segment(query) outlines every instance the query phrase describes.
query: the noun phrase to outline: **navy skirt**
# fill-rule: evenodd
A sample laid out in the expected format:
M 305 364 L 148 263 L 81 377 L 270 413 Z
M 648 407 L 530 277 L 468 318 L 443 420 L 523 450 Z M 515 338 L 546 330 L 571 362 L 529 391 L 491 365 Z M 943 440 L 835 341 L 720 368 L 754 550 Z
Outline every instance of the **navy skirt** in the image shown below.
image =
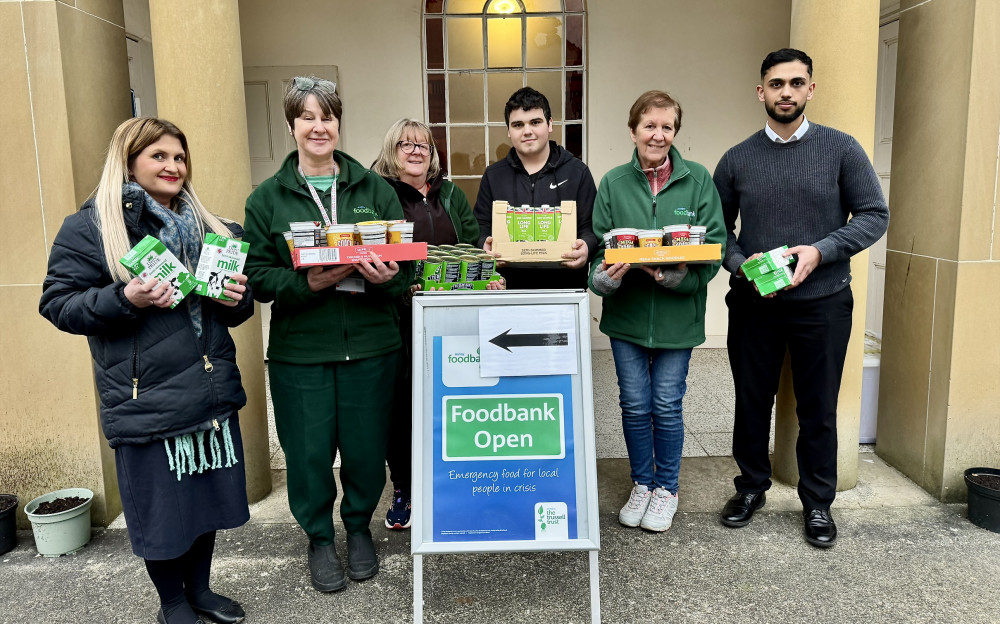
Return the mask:
M 184 474 L 180 480 L 171 468 L 163 441 L 139 445 L 122 445 L 116 449 L 116 466 L 120 493 L 129 536 L 134 554 L 147 560 L 165 560 L 180 557 L 188 551 L 196 538 L 208 532 L 238 527 L 249 520 L 242 440 L 237 416 L 233 415 L 228 421 L 237 462 L 228 468 L 205 469 L 202 473 Z

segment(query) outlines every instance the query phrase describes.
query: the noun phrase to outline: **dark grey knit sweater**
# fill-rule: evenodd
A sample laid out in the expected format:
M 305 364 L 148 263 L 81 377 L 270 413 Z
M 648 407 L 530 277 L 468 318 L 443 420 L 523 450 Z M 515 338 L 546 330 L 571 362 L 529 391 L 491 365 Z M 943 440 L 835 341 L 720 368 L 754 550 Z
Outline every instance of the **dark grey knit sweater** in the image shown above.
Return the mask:
M 850 284 L 850 257 L 877 242 L 887 229 L 889 212 L 874 168 L 859 143 L 846 133 L 810 122 L 810 127 L 800 140 L 788 143 L 775 143 L 761 130 L 726 152 L 715 171 L 714 180 L 721 198 L 728 235 L 723 267 L 734 274 L 729 283 L 735 286 L 746 281 L 735 276 L 738 269 L 748 256 L 782 246 L 813 245 L 822 253 L 822 262 L 801 285 L 780 294 L 784 299 L 813 299 L 833 294 Z M 739 235 L 734 234 L 737 216 L 742 220 Z

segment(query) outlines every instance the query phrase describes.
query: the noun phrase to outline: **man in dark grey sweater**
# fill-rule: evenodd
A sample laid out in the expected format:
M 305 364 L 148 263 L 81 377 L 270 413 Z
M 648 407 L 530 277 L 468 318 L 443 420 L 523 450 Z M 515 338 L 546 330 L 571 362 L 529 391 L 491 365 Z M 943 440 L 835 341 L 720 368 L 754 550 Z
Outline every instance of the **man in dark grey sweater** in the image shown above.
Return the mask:
M 797 490 L 803 505 L 806 541 L 818 547 L 833 546 L 838 531 L 830 512 L 837 484 L 837 402 L 851 326 L 853 299 L 850 286 L 850 257 L 875 243 L 887 229 L 889 214 L 876 174 L 864 150 L 852 136 L 805 120 L 805 104 L 813 98 L 812 60 L 800 50 L 782 49 L 767 55 L 761 67 L 761 83 L 756 90 L 768 116 L 765 128 L 729 150 L 722 158 L 713 176 L 722 201 L 728 234 L 724 266 L 730 273 L 728 351 L 736 389 L 736 410 L 732 453 L 742 473 L 733 480 L 738 493 L 725 504 L 720 521 L 730 527 L 744 527 L 764 503 L 771 476 L 768 448 L 771 413 L 786 351 L 790 353 L 799 427 L 796 449 L 800 479 Z M 796 255 L 791 286 L 763 298 L 741 270 L 743 262 L 783 245 L 789 246 L 786 256 Z M 737 217 L 742 221 L 738 236 L 735 232 Z

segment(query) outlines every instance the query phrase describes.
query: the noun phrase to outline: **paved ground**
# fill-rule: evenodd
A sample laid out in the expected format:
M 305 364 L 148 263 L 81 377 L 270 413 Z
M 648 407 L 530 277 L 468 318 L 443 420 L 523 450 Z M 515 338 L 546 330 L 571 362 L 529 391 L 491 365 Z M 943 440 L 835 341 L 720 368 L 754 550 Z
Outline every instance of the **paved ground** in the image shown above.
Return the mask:
M 963 505 L 941 505 L 871 453 L 863 453 L 858 487 L 839 496 L 834 511 L 840 530 L 840 542 L 830 551 L 817 550 L 804 542 L 794 488 L 776 484 L 766 506 L 746 529 L 727 529 L 718 523 L 717 512 L 729 492 L 734 465 L 730 458 L 684 458 L 680 510 L 670 531 L 660 536 L 618 526 L 615 515 L 629 488 L 626 461 L 606 458 L 598 462 L 601 535 L 600 578 L 603 622 L 785 622 L 994 623 L 1000 621 L 1000 536 L 969 524 Z M 398 623 L 412 621 L 412 568 L 408 535 L 376 528 L 375 537 L 383 568 L 377 577 L 328 596 L 311 590 L 305 563 L 306 538 L 288 515 L 282 471 L 275 471 L 275 492 L 252 508 L 252 523 L 220 535 L 214 574 L 214 589 L 238 598 L 249 612 L 248 622 Z M 47 560 L 36 555 L 29 532 L 21 532 L 18 548 L 0 559 L 0 623 L 153 622 L 158 601 L 139 560 L 130 554 L 125 529 L 96 530 L 92 542 L 77 555 Z M 431 555 L 425 558 L 425 622 L 561 623 L 589 621 L 588 558 L 581 553 Z

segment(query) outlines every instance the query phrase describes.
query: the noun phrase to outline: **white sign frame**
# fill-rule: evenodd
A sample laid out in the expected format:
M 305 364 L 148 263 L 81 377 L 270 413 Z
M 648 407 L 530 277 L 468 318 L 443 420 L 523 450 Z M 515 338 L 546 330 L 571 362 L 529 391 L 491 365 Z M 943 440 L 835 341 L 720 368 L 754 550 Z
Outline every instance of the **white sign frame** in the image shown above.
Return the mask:
M 412 419 L 412 498 L 414 502 L 411 532 L 411 550 L 414 560 L 414 622 L 421 622 L 423 607 L 422 578 L 422 556 L 428 554 L 500 552 L 589 551 L 592 622 L 600 622 L 599 576 L 597 556 L 600 544 L 591 354 L 589 294 L 581 290 L 537 290 L 533 291 L 499 291 L 463 294 L 444 292 L 421 293 L 413 299 L 412 386 L 413 407 Z M 577 538 L 556 540 L 434 541 L 432 532 L 434 476 L 433 392 L 433 337 L 450 335 L 427 327 L 429 316 L 433 326 L 441 308 L 454 309 L 446 328 L 461 335 L 478 334 L 479 310 L 488 306 L 571 305 L 576 307 L 575 346 L 579 365 L 577 374 L 566 375 L 572 379 L 572 395 L 566 398 L 566 413 L 573 423 L 574 438 L 583 442 L 575 447 L 577 495 Z

